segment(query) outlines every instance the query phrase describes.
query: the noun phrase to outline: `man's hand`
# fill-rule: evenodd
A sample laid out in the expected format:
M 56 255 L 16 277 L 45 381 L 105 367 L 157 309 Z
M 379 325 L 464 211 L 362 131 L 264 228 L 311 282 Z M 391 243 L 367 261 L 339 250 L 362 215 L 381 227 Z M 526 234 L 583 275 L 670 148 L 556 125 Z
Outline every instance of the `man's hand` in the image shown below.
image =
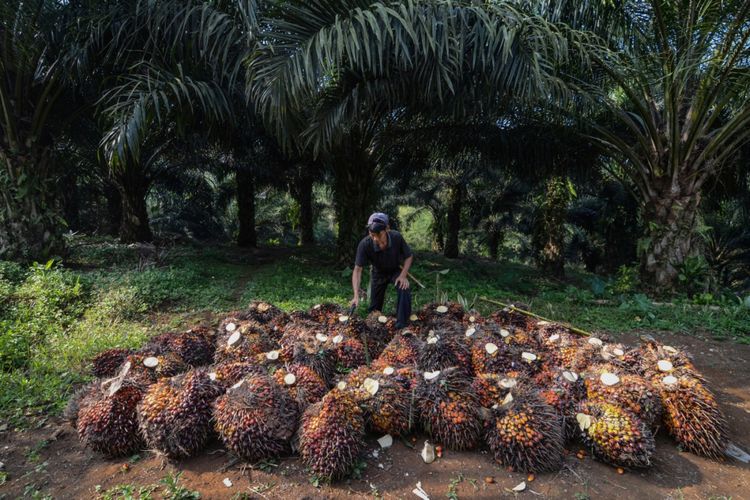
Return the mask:
M 407 277 L 403 275 L 399 275 L 399 277 L 395 280 L 395 284 L 397 288 L 404 290 L 409 289 L 410 284 Z
M 359 296 L 355 296 L 350 303 L 350 306 L 358 307 L 359 306 L 360 298 Z

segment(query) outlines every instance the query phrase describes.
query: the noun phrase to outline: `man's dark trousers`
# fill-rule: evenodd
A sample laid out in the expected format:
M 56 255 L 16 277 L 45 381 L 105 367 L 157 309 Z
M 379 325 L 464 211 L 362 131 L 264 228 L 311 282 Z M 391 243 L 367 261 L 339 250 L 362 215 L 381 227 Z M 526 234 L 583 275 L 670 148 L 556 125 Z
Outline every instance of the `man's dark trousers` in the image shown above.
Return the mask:
M 377 276 L 372 276 L 370 289 L 371 296 L 370 305 L 368 311 L 382 311 L 386 290 L 389 284 L 394 284 L 400 273 L 398 271 L 387 277 Z M 411 314 L 411 292 L 409 288 L 404 290 L 396 287 L 397 295 L 396 303 L 397 315 L 397 328 L 404 328 L 408 323 L 409 318 Z

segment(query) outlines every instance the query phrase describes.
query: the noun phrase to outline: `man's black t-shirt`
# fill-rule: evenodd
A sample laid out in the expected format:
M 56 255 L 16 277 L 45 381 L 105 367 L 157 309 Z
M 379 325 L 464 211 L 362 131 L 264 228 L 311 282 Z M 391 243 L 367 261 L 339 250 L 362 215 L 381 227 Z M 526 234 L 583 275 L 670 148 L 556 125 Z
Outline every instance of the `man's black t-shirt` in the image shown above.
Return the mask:
M 412 255 L 412 251 L 399 232 L 392 230 L 388 232 L 388 244 L 386 248 L 381 250 L 379 246 L 374 242 L 370 236 L 363 238 L 358 245 L 355 262 L 355 266 L 364 267 L 368 262 L 373 265 L 372 277 L 374 281 L 387 279 L 399 270 L 401 262 Z

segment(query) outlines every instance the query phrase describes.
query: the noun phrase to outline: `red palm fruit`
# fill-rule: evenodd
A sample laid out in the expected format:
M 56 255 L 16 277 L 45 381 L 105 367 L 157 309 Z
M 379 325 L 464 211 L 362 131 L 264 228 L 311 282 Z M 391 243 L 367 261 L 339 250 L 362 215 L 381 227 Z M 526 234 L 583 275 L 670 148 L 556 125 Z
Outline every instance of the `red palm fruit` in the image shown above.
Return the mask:
M 187 373 L 176 377 L 162 379 L 149 387 L 138 407 L 138 418 L 140 429 L 148 447 L 155 449 L 171 458 L 183 458 L 192 456 L 203 449 L 211 434 L 212 403 L 225 390 L 220 384 L 212 380 L 205 370 L 195 369 Z
M 269 336 L 266 329 L 257 323 L 249 322 L 236 323 L 230 322 L 224 325 L 226 333 L 218 336 L 214 359 L 216 363 L 231 361 L 250 361 L 257 355 L 274 349 L 278 346 Z
M 509 391 L 501 403 L 493 405 L 491 418 L 485 421 L 485 429 L 484 436 L 497 462 L 515 471 L 532 473 L 557 470 L 562 466 L 564 446 L 562 424 L 555 410 L 536 396 L 529 388 L 519 385 Z
M 445 330 L 441 329 L 438 335 L 435 330 L 431 330 L 432 334 L 428 334 L 426 341 L 422 345 L 417 360 L 417 366 L 420 371 L 427 371 L 442 370 L 456 365 L 471 375 L 471 354 L 469 348 L 459 341 L 457 336 L 453 336 Z
M 423 342 L 415 336 L 409 333 L 402 333 L 397 335 L 391 340 L 377 359 L 373 362 L 373 366 L 381 369 L 389 366 L 398 367 L 415 365 L 421 349 Z
M 343 477 L 350 473 L 359 459 L 365 448 L 365 427 L 362 411 L 350 393 L 333 388 L 320 402 L 309 407 L 304 413 L 299 431 L 299 448 L 303 463 L 310 468 L 313 474 L 325 480 L 335 480 Z
M 88 404 L 82 407 L 79 412 L 76 425 L 79 437 L 86 446 L 109 457 L 117 457 L 129 455 L 140 449 L 144 443 L 138 427 L 137 406 L 143 395 L 143 388 L 131 383 L 114 386 L 109 390 L 101 391 L 96 398 L 91 396 Z
M 215 381 L 225 388 L 230 387 L 249 375 L 267 375 L 267 369 L 263 366 L 255 362 L 227 361 L 213 366 L 209 372 L 209 378 Z
M 182 332 L 172 332 L 161 334 L 152 338 L 143 349 L 155 354 L 164 354 L 170 352 L 177 354 L 184 362 L 194 367 L 207 364 L 213 360 L 215 348 L 212 332 L 207 327 L 200 327 Z
M 134 352 L 130 349 L 113 348 L 103 351 L 96 355 L 92 361 L 92 368 L 91 373 L 98 378 L 107 378 L 115 376 L 127 357 Z
M 694 375 L 692 370 L 684 369 L 656 376 L 652 380 L 655 388 L 659 391 L 664 409 L 663 421 L 667 429 L 684 450 L 715 459 L 722 459 L 728 443 L 726 420 L 714 396 L 702 380 Z
M 290 451 L 290 443 L 297 427 L 298 411 L 297 405 L 284 390 L 269 377 L 264 375 L 250 375 L 231 387 L 226 394 L 218 398 L 214 405 L 214 415 L 215 429 L 223 442 L 231 451 L 241 458 L 253 462 L 270 458 L 275 458 Z
M 340 305 L 329 303 L 319 304 L 312 307 L 308 312 L 314 321 L 323 325 L 332 325 L 338 323 L 340 318 L 345 315 L 345 311 Z
M 318 401 L 327 393 L 328 387 L 325 381 L 312 369 L 304 365 L 294 364 L 278 369 L 274 374 L 274 379 L 290 396 L 292 400 L 296 401 L 301 410 Z
M 424 306 L 418 315 L 418 316 L 421 321 L 428 322 L 441 318 L 449 318 L 454 321 L 462 321 L 465 312 L 462 306 L 455 302 L 448 302 L 444 303 L 431 303 Z
M 416 407 L 419 413 L 419 419 L 422 426 L 429 434 L 434 441 L 439 442 L 450 449 L 459 450 L 471 449 L 478 445 L 481 433 L 481 427 L 478 400 L 471 387 L 471 380 L 464 371 L 454 367 L 441 371 L 425 372 L 416 390 Z
M 541 400 L 555 409 L 562 421 L 563 435 L 566 440 L 578 435 L 576 417 L 578 404 L 586 397 L 586 390 L 583 379 L 578 373 L 557 368 L 549 373 L 549 378 L 545 377 L 546 381 L 542 384 L 537 384 L 541 389 L 538 394 Z

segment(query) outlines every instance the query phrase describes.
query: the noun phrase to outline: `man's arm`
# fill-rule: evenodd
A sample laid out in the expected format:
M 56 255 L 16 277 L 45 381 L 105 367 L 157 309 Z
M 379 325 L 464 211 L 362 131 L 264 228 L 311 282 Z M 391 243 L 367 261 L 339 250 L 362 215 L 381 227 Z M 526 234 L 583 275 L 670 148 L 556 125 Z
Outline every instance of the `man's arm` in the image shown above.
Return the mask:
M 408 289 L 410 285 L 408 279 L 408 272 L 413 262 L 413 255 L 411 255 L 404 260 L 401 272 L 395 282 L 396 286 L 401 289 Z
M 361 279 L 363 268 L 362 266 L 355 266 L 353 271 L 352 276 L 353 300 L 351 301 L 351 305 L 358 306 L 359 304 L 360 298 L 359 294 Z

